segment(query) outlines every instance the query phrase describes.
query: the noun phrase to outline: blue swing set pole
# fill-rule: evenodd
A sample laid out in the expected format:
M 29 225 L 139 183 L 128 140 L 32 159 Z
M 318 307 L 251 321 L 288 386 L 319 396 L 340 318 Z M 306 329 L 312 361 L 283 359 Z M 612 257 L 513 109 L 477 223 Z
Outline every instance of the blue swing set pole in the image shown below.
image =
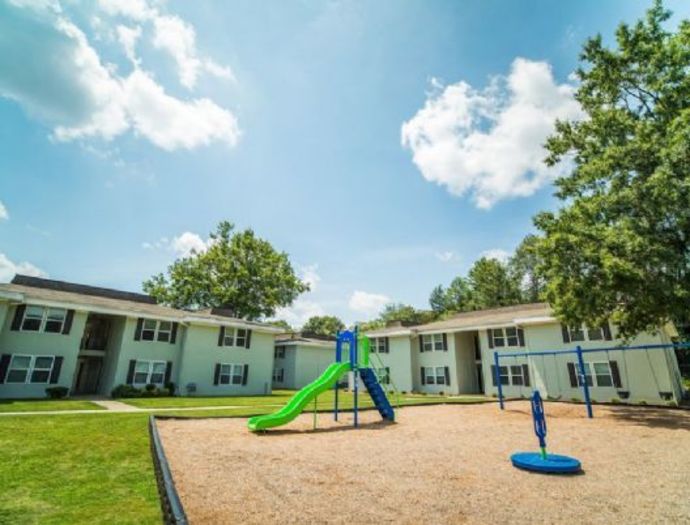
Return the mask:
M 499 405 L 501 410 L 504 410 L 504 403 L 503 392 L 500 375 L 499 359 L 499 355 L 496 350 L 494 353 L 494 361 L 495 367 L 494 374 L 498 392 Z
M 358 336 L 357 329 L 355 329 L 353 338 L 350 344 L 350 354 L 351 368 L 353 372 L 354 382 L 354 402 L 353 406 L 354 412 L 354 427 L 358 428 L 358 376 L 358 347 L 357 349 L 358 341 Z
M 334 420 L 338 422 L 338 401 L 339 385 L 337 380 L 334 386 Z M 340 333 L 339 330 L 336 334 L 336 362 L 341 362 L 342 356 L 342 350 Z
M 593 418 L 593 414 L 591 401 L 589 388 L 585 371 L 585 367 L 582 348 L 578 345 L 576 349 L 580 379 L 583 387 L 584 396 L 587 409 L 588 418 Z

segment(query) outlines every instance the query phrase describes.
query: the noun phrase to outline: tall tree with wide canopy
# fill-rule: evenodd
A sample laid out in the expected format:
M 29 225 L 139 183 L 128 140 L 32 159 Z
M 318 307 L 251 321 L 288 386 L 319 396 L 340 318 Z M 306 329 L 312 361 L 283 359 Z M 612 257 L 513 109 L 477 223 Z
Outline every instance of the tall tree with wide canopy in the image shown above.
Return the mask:
M 510 274 L 506 265 L 496 259 L 483 257 L 474 263 L 468 274 L 467 280 L 470 291 L 470 310 L 476 310 L 513 305 L 521 302 L 520 290 L 516 281 Z
M 193 251 L 189 256 L 177 260 L 167 269 L 167 274 L 158 274 L 143 283 L 143 289 L 161 303 L 183 309 L 222 308 L 230 310 L 238 317 L 252 319 L 273 315 L 278 307 L 288 306 L 303 292 L 309 290 L 309 286 L 296 276 L 286 253 L 276 251 L 269 242 L 256 237 L 251 229 L 234 233 L 234 227 L 230 222 L 224 221 L 218 224 L 216 232 L 210 235 L 211 239 L 207 250 L 199 252 Z
M 541 213 L 534 221 L 544 234 L 538 250 L 542 259 L 541 270 L 547 279 L 546 296 L 562 319 L 572 324 L 585 322 L 594 326 L 611 317 L 625 337 L 656 328 L 670 319 L 686 315 L 690 310 L 690 22 L 685 19 L 674 33 L 663 27 L 670 15 L 657 0 L 644 19 L 631 26 L 622 23 L 616 33 L 616 48 L 605 48 L 600 35 L 585 42 L 581 57 L 584 64 L 577 72 L 580 83 L 576 96 L 586 116 L 580 122 L 558 122 L 555 134 L 547 141 L 548 165 L 563 161 L 574 163 L 570 174 L 557 180 L 557 196 L 565 202 L 563 208 L 554 213 Z
M 337 332 L 345 329 L 345 324 L 337 316 L 329 316 L 313 316 L 309 318 L 302 328 L 302 332 L 328 336 L 335 336 Z

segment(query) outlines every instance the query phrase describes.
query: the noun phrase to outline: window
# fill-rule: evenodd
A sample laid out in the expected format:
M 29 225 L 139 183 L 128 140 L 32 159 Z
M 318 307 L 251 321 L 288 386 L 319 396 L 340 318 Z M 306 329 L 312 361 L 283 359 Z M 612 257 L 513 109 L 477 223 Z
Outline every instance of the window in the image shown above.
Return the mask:
M 247 334 L 247 330 L 245 329 L 237 329 L 236 334 L 235 346 L 240 347 L 245 347 L 246 345 Z
M 156 361 L 136 360 L 133 382 L 134 384 L 143 385 L 149 384 L 162 385 L 164 382 L 167 363 L 163 361 Z
M 422 335 L 422 351 L 443 351 L 444 347 L 443 334 L 432 334 L 428 335 Z
M 597 328 L 588 328 L 587 332 L 587 336 L 589 341 L 603 340 L 604 339 L 603 335 L 603 331 L 601 327 Z
M 571 342 L 598 341 L 610 338 L 610 334 L 606 335 L 603 327 L 590 328 L 582 325 L 578 327 L 569 327 L 568 330 L 569 337 Z
M 282 368 L 275 368 L 273 371 L 273 382 L 282 383 L 284 380 L 284 369 Z
M 436 372 L 436 384 L 440 385 L 444 385 L 445 383 L 445 371 L 444 367 L 437 367 L 435 368 Z
M 500 384 L 503 385 L 510 385 L 510 380 L 509 371 L 507 366 L 500 366 L 499 368 Z
M 508 327 L 489 330 L 489 336 L 494 347 L 518 347 L 523 345 L 521 343 L 524 339 L 524 333 L 522 328 L 512 327 Z
M 285 350 L 286 350 L 284 345 L 280 345 L 275 347 L 274 354 L 274 358 L 278 359 L 282 359 L 285 358 Z
M 425 367 L 425 384 L 430 385 L 436 384 L 435 383 L 435 371 L 434 367 Z
M 226 385 L 230 384 L 235 385 L 241 385 L 243 376 L 244 365 L 238 364 L 221 364 L 220 366 L 219 383 L 222 385 Z
M 144 319 L 141 334 L 141 340 L 148 341 L 170 342 L 171 340 L 173 328 L 173 323 L 169 321 L 159 321 L 151 319 Z
M 223 343 L 224 346 L 234 346 L 235 334 L 235 329 L 233 328 L 229 328 L 225 328 Z
M 512 385 L 516 386 L 520 386 L 524 385 L 523 369 L 522 366 L 518 365 L 517 366 L 513 365 L 514 366 L 510 366 L 510 373 L 511 377 Z
M 14 354 L 12 358 L 6 378 L 6 383 L 29 383 L 44 384 L 49 382 L 50 377 L 55 359 L 54 356 L 34 356 L 18 355 Z
M 374 353 L 388 353 L 388 349 L 386 343 L 386 337 L 379 337 L 377 338 L 371 338 L 370 350 Z
M 588 386 L 605 387 L 613 387 L 613 378 L 609 362 L 585 362 L 584 364 L 586 381 Z M 580 376 L 580 371 L 578 363 L 576 362 L 572 364 L 575 368 L 575 372 L 578 386 L 582 386 L 582 382 Z
M 383 384 L 389 384 L 390 382 L 390 372 L 388 367 L 383 367 L 385 368 L 379 368 L 375 370 L 377 378 L 378 378 L 380 383 Z
M 50 333 L 58 333 L 62 332 L 66 317 L 66 310 L 59 308 L 47 308 L 39 306 L 32 306 L 30 305 L 26 307 L 21 326 L 21 331 L 42 331 Z

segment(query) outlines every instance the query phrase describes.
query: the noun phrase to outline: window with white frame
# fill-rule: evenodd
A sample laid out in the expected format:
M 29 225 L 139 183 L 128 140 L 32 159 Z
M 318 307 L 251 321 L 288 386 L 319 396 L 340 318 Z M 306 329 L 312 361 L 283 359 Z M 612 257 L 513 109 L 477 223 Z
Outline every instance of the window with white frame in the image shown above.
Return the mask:
M 609 387 L 613 386 L 613 378 L 609 362 L 604 361 L 602 362 L 585 362 L 584 365 L 586 382 L 589 387 Z M 579 364 L 576 362 L 572 364 L 575 368 L 578 386 L 582 386 Z
M 172 322 L 168 321 L 148 319 L 144 319 L 141 334 L 141 340 L 148 341 L 170 342 L 172 336 L 173 324 Z
M 499 366 L 499 379 L 501 385 L 510 385 L 510 372 L 508 366 Z M 495 375 L 495 366 L 492 365 L 491 369 L 492 377 L 492 381 L 494 384 L 496 380 Z
M 436 374 L 436 384 L 439 385 L 444 385 L 446 381 L 445 380 L 445 368 L 443 367 L 437 367 L 435 368 Z
M 274 368 L 273 373 L 273 382 L 282 383 L 284 380 L 284 368 Z
M 605 338 L 603 327 L 599 327 L 589 328 L 585 324 L 575 327 L 567 327 L 569 337 L 571 342 L 596 341 L 604 340 Z
M 41 331 L 49 333 L 61 333 L 63 329 L 67 313 L 66 309 L 58 308 L 50 308 L 39 306 L 27 305 L 24 314 L 21 326 L 21 331 Z
M 241 385 L 242 383 L 244 369 L 244 365 L 240 364 L 221 364 L 219 372 L 219 384 L 224 385 Z
M 506 327 L 504 328 L 489 329 L 489 336 L 493 347 L 517 347 L 521 346 L 521 342 L 524 338 L 524 333 L 521 328 L 513 327 Z
M 247 338 L 247 330 L 245 329 L 237 329 L 236 332 L 235 346 L 240 347 L 244 347 L 246 346 Z
M 520 386 L 524 385 L 524 381 L 523 368 L 521 365 L 511 365 L 510 368 L 510 376 L 512 385 L 516 386 Z
M 424 368 L 425 374 L 425 384 L 430 385 L 436 384 L 435 383 L 435 368 L 433 367 L 426 367 Z
M 286 349 L 284 345 L 279 345 L 275 347 L 274 354 L 274 358 L 277 359 L 281 359 L 285 358 L 285 353 Z
M 370 339 L 370 351 L 376 353 L 387 353 L 388 351 L 386 343 L 386 337 L 374 337 Z
M 226 327 L 224 332 L 223 345 L 226 346 L 245 347 L 246 345 L 248 334 L 247 335 L 248 330 L 236 328 Z
M 143 385 L 152 384 L 162 386 L 164 382 L 167 363 L 164 361 L 137 360 L 135 365 L 133 381 L 134 385 Z
M 6 383 L 24 383 L 45 384 L 49 382 L 55 359 L 55 356 L 34 356 L 13 354 L 6 377 Z
M 444 351 L 443 334 L 429 334 L 427 335 L 422 335 L 422 351 Z

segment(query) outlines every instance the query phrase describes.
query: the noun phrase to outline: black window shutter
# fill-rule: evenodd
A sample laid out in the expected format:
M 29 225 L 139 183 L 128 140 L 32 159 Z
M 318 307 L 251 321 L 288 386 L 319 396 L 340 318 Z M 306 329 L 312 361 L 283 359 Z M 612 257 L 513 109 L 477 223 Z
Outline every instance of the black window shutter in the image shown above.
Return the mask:
M 497 386 L 496 370 L 496 366 L 495 365 L 491 365 L 491 372 L 492 382 L 493 386 Z
M 427 384 L 425 382 L 425 368 L 423 367 L 421 367 L 421 384 L 423 385 Z
M 605 341 L 606 340 L 612 340 L 612 335 L 609 323 L 607 320 L 602 326 Z
M 448 349 L 447 334 L 443 332 L 442 337 L 443 351 L 446 351 L 447 353 Z
M 136 360 L 129 360 L 129 365 L 126 382 L 128 385 L 132 385 L 134 380 L 134 375 L 136 364 Z
M 385 367 L 386 377 L 386 384 L 390 384 L 390 367 Z
M 213 384 L 218 386 L 219 382 L 221 365 L 220 363 L 216 363 L 214 371 L 214 377 Z
M 520 347 L 524 347 L 525 346 L 524 331 L 522 328 L 517 328 L 518 337 L 519 341 L 519 345 Z
M 244 367 L 242 380 L 242 384 L 243 386 L 247 384 L 248 375 L 249 365 L 245 363 Z
M 492 331 L 493 330 L 489 329 L 485 332 L 487 333 L 488 345 L 490 349 L 494 348 L 492 333 Z
M 2 354 L 0 357 L 0 384 L 4 383 L 7 373 L 11 359 L 11 354 Z
M 141 334 L 142 332 L 144 319 L 142 318 L 138 318 L 137 320 L 137 324 L 135 332 L 134 339 L 135 341 L 139 341 L 141 338 Z
M 385 348 L 384 352 L 388 354 L 389 352 L 389 339 L 390 338 L 386 337 L 384 339 L 384 348 Z
M 252 330 L 246 330 L 245 347 L 245 348 L 249 349 L 251 345 L 251 342 Z
M 56 384 L 59 380 L 59 378 L 64 357 L 60 356 L 55 356 L 54 362 L 49 381 L 52 384 Z
M 522 365 L 524 380 L 524 386 L 530 386 L 530 379 L 529 368 L 528 364 L 524 364 Z
M 420 333 L 419 338 L 419 350 L 420 352 L 424 352 L 423 336 Z
M 66 315 L 65 322 L 63 326 L 62 333 L 62 334 L 67 335 L 70 333 L 73 321 L 73 319 L 75 311 L 72 309 L 68 310 L 67 309 Z
M 166 384 L 170 383 L 173 363 L 171 362 L 173 361 L 169 361 L 166 363 L 166 367 L 164 384 Z
M 172 330 L 170 340 L 170 344 L 175 344 L 176 342 L 177 333 L 178 329 L 178 324 L 179 323 L 175 322 L 172 325 Z
M 24 314 L 27 305 L 22 304 L 17 306 L 15 310 L 15 314 L 11 326 L 11 331 L 17 331 L 20 329 Z
M 577 376 L 575 368 L 575 364 L 571 362 L 570 361 L 567 365 L 567 366 L 570 382 L 571 387 L 577 387 L 578 385 Z
M 569 331 L 567 326 L 562 324 L 561 326 L 563 342 L 566 343 L 570 343 L 570 336 Z
M 613 383 L 615 388 L 622 388 L 622 384 L 619 369 L 616 361 L 609 361 L 612 377 Z
M 446 385 L 450 386 L 450 379 L 449 368 L 450 367 L 446 366 L 444 368 L 445 377 L 445 381 Z
M 223 346 L 224 342 L 225 332 L 225 327 L 223 326 L 221 326 L 219 331 L 218 342 L 218 346 Z

